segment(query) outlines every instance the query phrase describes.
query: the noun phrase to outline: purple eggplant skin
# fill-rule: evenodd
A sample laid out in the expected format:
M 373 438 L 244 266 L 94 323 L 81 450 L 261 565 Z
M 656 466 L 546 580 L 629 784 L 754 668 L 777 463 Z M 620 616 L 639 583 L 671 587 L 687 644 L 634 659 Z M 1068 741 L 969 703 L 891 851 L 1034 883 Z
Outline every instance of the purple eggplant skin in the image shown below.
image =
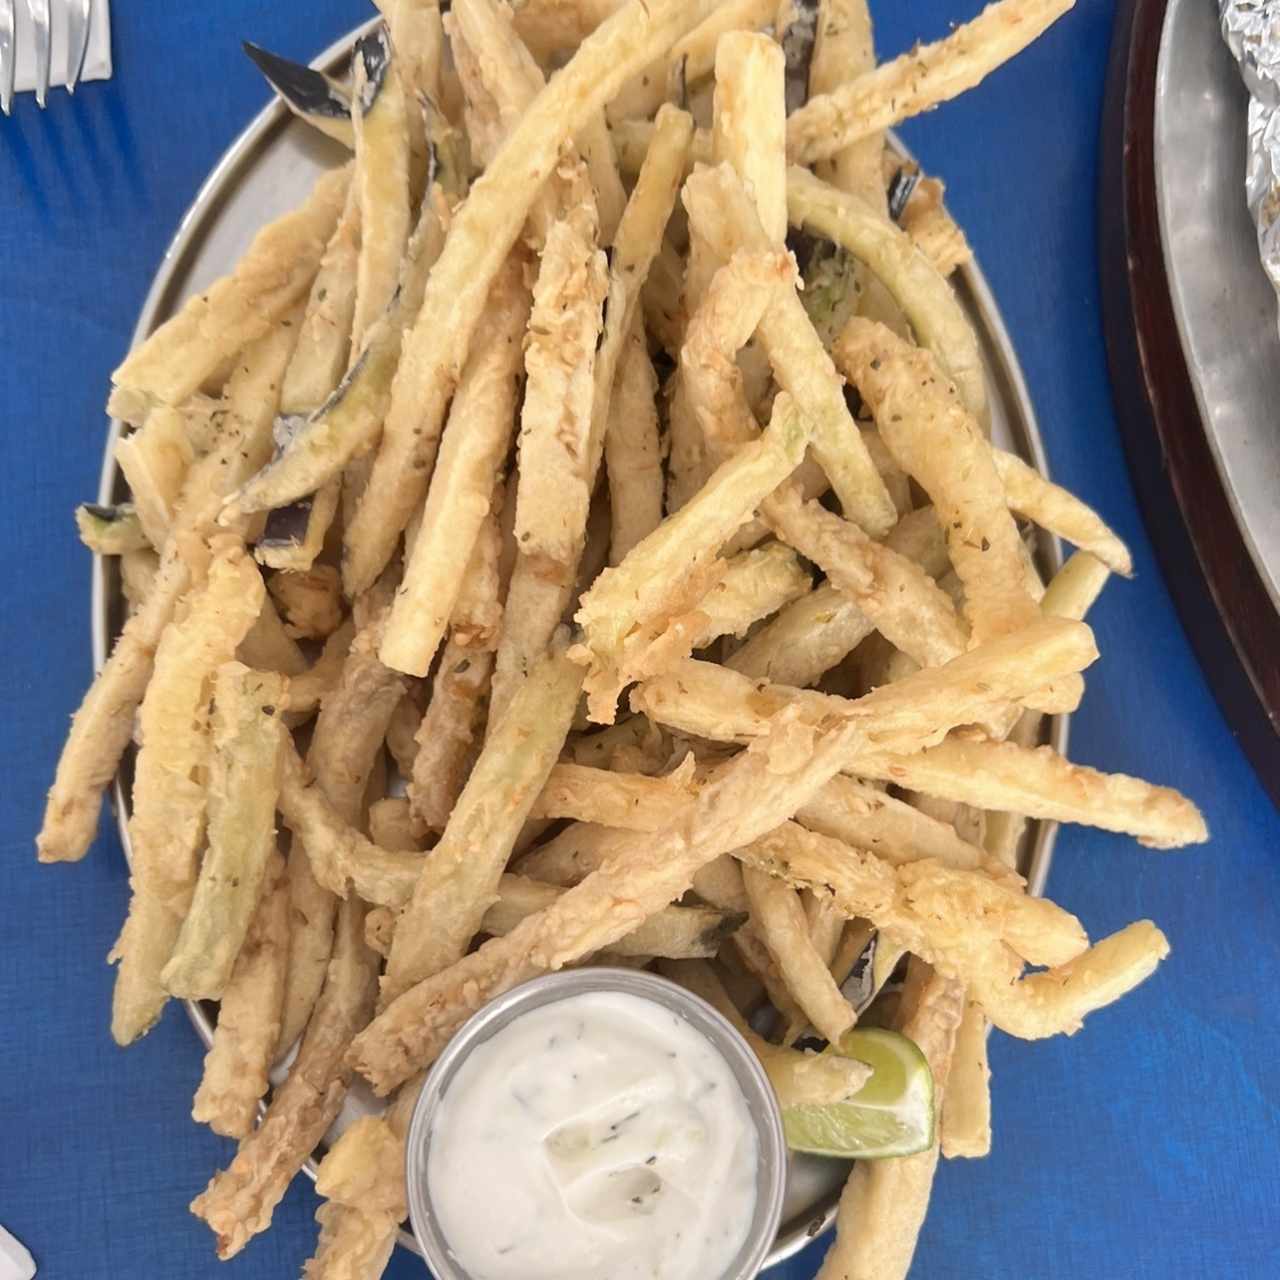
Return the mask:
M 873 932 L 840 989 L 842 993 L 859 1015 L 865 1012 L 879 993 L 874 981 L 874 965 L 878 944 L 878 933 Z M 820 1052 L 828 1042 L 812 1030 L 797 1040 L 794 1047 L 803 1050 Z
M 381 23 L 376 29 L 360 39 L 355 46 L 354 56 L 362 61 L 365 72 L 365 82 L 359 99 L 362 113 L 369 113 L 382 88 L 393 57 L 389 34 L 385 25 Z
M 920 171 L 913 165 L 903 165 L 895 173 L 890 181 L 887 192 L 888 213 L 894 222 L 900 222 L 908 203 L 920 180 Z
M 687 55 L 680 59 L 675 72 L 673 100 L 683 110 L 687 110 L 689 102 L 687 75 Z
M 285 58 L 244 40 L 242 48 L 275 90 L 300 115 L 348 120 L 351 114 L 350 96 L 342 86 L 324 73 L 306 65 Z
M 309 419 L 310 415 L 303 413 L 281 414 L 276 417 L 272 425 L 273 459 L 279 457 L 288 447 L 299 431 Z
M 308 424 L 322 418 L 342 401 L 368 362 L 370 347 L 366 346 L 322 405 L 310 414 L 282 414 L 275 419 L 272 430 L 274 443 L 273 462 L 285 454 L 297 434 Z M 270 511 L 261 537 L 256 545 L 283 547 L 300 545 L 305 538 L 313 500 L 310 495 Z M 388 307 L 395 307 L 401 291 L 397 288 Z
M 841 990 L 859 1015 L 870 1005 L 877 993 L 874 983 L 874 965 L 878 943 L 878 933 L 872 933 L 866 946 L 851 970 Z
M 256 545 L 271 548 L 300 547 L 306 537 L 313 501 L 313 497 L 306 497 L 282 507 L 271 510 L 268 514 L 263 533 Z
M 795 259 L 797 268 L 802 276 L 806 274 L 822 248 L 831 244 L 831 242 L 815 235 L 800 227 L 789 227 L 786 238 L 786 246 Z
M 305 538 L 312 502 L 312 497 L 305 497 L 285 506 L 271 510 L 268 514 L 263 533 L 255 545 L 271 547 L 299 546 Z M 272 427 L 273 445 L 273 460 L 278 459 L 286 450 L 298 432 L 310 418 L 305 414 L 281 414 L 275 420 Z
M 793 0 L 792 17 L 782 34 L 781 43 L 784 56 L 784 88 L 785 110 L 788 116 L 808 101 L 810 70 L 817 38 L 820 0 Z
M 134 517 L 135 509 L 132 503 L 126 502 L 110 506 L 93 503 L 84 503 L 80 504 L 81 509 L 94 519 L 107 524 L 111 524 Z
M 339 404 L 346 396 L 352 385 L 361 373 L 369 359 L 371 345 L 366 344 L 337 385 L 322 404 L 307 418 L 303 419 L 292 427 L 289 437 L 290 441 L 305 422 L 319 420 Z M 400 295 L 400 289 L 398 285 L 388 305 L 388 311 L 395 307 Z

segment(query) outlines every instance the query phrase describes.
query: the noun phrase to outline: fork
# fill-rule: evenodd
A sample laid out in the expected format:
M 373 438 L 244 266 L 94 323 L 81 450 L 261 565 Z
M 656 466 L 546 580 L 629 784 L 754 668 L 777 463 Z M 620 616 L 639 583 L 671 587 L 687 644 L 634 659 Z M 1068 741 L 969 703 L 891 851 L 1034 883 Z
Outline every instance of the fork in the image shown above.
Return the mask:
M 83 69 L 88 43 L 93 0 L 25 0 L 33 33 L 36 70 L 36 102 L 41 109 L 45 108 L 50 76 L 52 44 L 51 39 L 51 6 L 65 10 L 70 55 L 67 65 L 66 89 L 73 94 Z M 0 0 L 0 108 L 6 116 L 10 113 L 17 61 L 16 22 L 16 0 Z

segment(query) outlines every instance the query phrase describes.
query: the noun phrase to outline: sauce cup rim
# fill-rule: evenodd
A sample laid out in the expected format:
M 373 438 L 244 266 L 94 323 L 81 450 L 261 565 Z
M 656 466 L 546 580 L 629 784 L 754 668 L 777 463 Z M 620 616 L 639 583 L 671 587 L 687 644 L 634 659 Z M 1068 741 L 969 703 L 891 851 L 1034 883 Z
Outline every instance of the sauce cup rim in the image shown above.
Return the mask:
M 660 975 L 625 968 L 597 967 L 545 975 L 517 986 L 478 1010 L 455 1034 L 431 1068 L 414 1107 L 405 1146 L 407 1200 L 413 1233 L 436 1280 L 473 1280 L 448 1245 L 430 1200 L 427 1171 L 431 1126 L 450 1081 L 472 1051 L 526 1011 L 584 994 L 602 992 L 628 994 L 649 1000 L 680 1015 L 726 1062 L 742 1092 L 758 1138 L 757 1204 L 749 1233 L 726 1273 L 707 1280 L 753 1280 L 763 1266 L 774 1243 L 782 1216 L 787 1166 L 787 1151 L 778 1101 L 761 1062 L 743 1037 L 722 1014 L 693 993 Z

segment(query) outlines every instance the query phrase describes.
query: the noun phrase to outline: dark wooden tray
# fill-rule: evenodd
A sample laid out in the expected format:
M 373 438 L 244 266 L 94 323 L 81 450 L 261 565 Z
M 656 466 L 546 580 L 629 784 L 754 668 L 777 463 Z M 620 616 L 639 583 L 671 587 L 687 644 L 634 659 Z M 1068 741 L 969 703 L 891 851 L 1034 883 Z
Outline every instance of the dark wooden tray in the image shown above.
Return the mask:
M 1099 201 L 1099 245 L 1104 327 L 1117 414 L 1139 500 L 1180 617 L 1230 726 L 1276 804 L 1280 807 L 1280 620 L 1239 529 L 1211 453 L 1184 358 L 1168 289 L 1158 221 L 1153 138 L 1157 60 L 1167 0 L 1121 0 L 1116 15 L 1103 120 Z

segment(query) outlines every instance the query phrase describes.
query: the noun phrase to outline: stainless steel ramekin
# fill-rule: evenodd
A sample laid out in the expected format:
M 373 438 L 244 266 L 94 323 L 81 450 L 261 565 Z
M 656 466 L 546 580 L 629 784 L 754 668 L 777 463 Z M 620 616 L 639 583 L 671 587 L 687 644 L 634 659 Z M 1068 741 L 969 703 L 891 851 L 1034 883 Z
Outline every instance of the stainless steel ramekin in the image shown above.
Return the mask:
M 406 1167 L 409 1210 L 415 1236 L 436 1280 L 472 1280 L 448 1246 L 429 1198 L 427 1173 L 435 1114 L 458 1069 L 474 1048 L 525 1012 L 578 995 L 597 992 L 619 992 L 649 1000 L 679 1015 L 721 1054 L 742 1091 L 757 1132 L 758 1151 L 756 1211 L 751 1231 L 726 1273 L 713 1280 L 755 1280 L 774 1245 L 783 1208 L 787 1163 L 787 1151 L 776 1097 L 761 1064 L 738 1032 L 712 1007 L 674 983 L 643 971 L 594 967 L 551 975 L 517 987 L 479 1011 L 457 1032 L 431 1070 L 417 1102 L 407 1140 Z

